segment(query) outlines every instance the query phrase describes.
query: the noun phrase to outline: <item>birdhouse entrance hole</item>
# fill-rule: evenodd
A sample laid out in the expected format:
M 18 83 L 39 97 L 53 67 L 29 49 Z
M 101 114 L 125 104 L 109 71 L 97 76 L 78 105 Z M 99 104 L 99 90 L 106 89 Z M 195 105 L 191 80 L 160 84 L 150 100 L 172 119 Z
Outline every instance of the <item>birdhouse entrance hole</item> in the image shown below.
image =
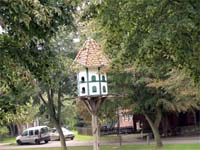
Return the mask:
M 83 77 L 81 77 L 81 82 L 84 83 L 85 82 L 85 78 Z

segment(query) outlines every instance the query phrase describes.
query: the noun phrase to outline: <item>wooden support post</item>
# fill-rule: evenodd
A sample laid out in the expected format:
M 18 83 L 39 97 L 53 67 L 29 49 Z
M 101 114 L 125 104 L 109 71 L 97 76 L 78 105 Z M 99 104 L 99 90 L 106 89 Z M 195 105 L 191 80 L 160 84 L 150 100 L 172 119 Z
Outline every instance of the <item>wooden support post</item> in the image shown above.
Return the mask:
M 99 132 L 98 128 L 98 124 L 97 120 L 98 122 L 97 118 L 98 119 L 96 114 L 92 114 L 92 124 L 93 138 L 93 150 L 99 150 L 99 133 L 98 130 Z
M 104 102 L 105 98 L 91 98 L 87 99 L 82 99 L 86 106 L 92 117 L 92 126 L 93 142 L 93 150 L 99 150 L 99 134 L 98 119 L 98 112 L 102 103 Z
M 120 115 L 119 106 L 118 109 L 117 113 L 118 121 L 118 125 L 117 123 L 118 133 L 119 141 L 119 145 L 122 146 L 122 138 L 120 132 Z
M 150 135 L 148 133 L 146 137 L 147 144 L 149 147 L 150 143 Z

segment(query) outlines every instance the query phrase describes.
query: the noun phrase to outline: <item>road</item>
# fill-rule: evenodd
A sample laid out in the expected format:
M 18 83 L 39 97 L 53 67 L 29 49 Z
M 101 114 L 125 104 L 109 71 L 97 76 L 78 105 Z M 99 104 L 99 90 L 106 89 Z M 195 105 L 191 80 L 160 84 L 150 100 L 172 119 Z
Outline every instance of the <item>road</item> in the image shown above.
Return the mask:
M 56 147 L 60 147 L 60 141 L 49 141 L 49 143 L 47 144 L 42 143 L 39 145 L 31 144 L 27 145 L 13 146 L 9 146 L 4 144 L 0 144 L 0 150 L 13 149 L 22 149 L 27 148 L 25 149 L 32 148 L 39 148 Z M 191 136 L 189 137 L 176 137 L 164 138 L 162 139 L 164 144 L 186 144 L 195 143 L 200 144 L 200 136 Z M 122 136 L 122 143 L 123 145 L 128 144 L 145 144 L 147 143 L 146 139 L 136 138 L 131 138 L 128 136 Z M 92 145 L 92 141 L 80 141 L 75 140 L 71 141 L 66 141 L 66 145 L 69 146 L 88 146 Z M 119 143 L 118 141 L 114 141 L 111 140 L 107 141 L 102 141 L 101 140 L 100 145 L 119 145 Z M 154 142 L 151 138 L 150 143 L 151 144 L 155 143 Z

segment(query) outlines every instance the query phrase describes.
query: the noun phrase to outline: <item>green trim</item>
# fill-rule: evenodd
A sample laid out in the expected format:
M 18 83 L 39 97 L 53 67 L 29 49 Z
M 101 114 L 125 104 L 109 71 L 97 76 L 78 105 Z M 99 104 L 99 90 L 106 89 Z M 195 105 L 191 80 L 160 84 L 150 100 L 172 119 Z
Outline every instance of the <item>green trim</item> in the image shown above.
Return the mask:
M 87 79 L 86 84 L 87 82 L 87 95 L 90 96 L 89 85 L 89 77 L 88 68 L 86 66 L 86 71 Z
M 107 94 L 103 94 L 100 96 L 100 95 L 95 93 L 95 94 L 90 95 L 89 97 L 94 97 L 98 96 L 98 97 L 109 95 Z M 87 97 L 86 94 L 85 97 Z
M 100 80 L 101 81 L 97 80 L 95 81 L 87 81 L 89 82 L 88 83 L 92 83 L 97 82 L 106 83 L 108 81 L 104 81 Z M 86 83 L 88 82 L 82 82 L 81 81 L 78 83 L 82 84 Z
M 99 89 L 100 97 L 102 95 L 101 86 L 101 78 L 100 71 L 100 67 L 98 67 L 99 80 Z
M 77 75 L 77 84 L 78 88 L 77 86 L 78 93 L 79 97 L 81 92 L 80 91 L 79 76 L 79 72 Z

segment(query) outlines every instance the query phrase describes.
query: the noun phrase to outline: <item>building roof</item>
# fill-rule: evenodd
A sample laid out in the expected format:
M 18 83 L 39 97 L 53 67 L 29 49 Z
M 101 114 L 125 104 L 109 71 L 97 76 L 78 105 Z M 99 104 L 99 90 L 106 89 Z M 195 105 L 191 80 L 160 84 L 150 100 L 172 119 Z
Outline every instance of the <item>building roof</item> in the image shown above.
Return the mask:
M 83 46 L 79 51 L 74 61 L 79 64 L 86 67 L 97 67 L 108 66 L 109 64 L 109 60 L 103 52 L 103 51 L 100 44 L 98 44 L 95 40 L 91 39 L 90 40 L 86 40 L 84 44 L 83 45 Z

